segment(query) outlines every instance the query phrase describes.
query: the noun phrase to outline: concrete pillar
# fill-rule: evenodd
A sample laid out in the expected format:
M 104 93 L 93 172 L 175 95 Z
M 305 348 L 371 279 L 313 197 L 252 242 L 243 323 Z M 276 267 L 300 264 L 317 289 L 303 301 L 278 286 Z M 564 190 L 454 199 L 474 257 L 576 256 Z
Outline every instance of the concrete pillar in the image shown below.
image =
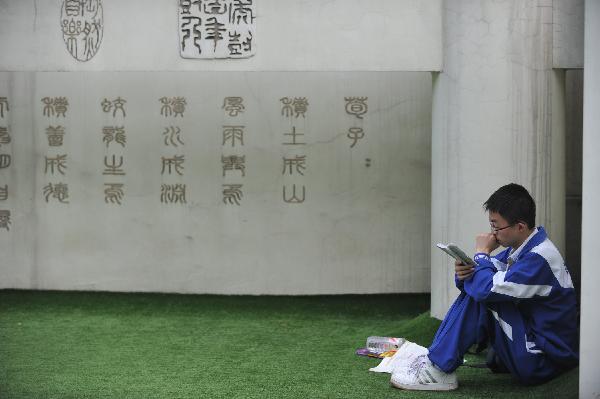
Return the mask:
M 582 282 L 581 297 L 580 381 L 579 392 L 580 398 L 600 398 L 600 381 L 598 377 L 600 352 L 600 342 L 597 335 L 600 330 L 600 313 L 597 308 L 600 297 L 598 290 L 600 283 L 600 270 L 598 266 L 598 227 L 600 223 L 600 214 L 597 207 L 600 202 L 600 145 L 600 76 L 600 50 L 596 39 L 600 36 L 600 0 L 585 0 L 585 38 L 583 136 L 583 170 L 582 193 L 582 257 L 581 278 Z
M 443 72 L 434 75 L 432 139 L 432 243 L 453 241 L 472 253 L 476 233 L 490 230 L 482 204 L 496 188 L 513 181 L 525 185 L 536 200 L 538 208 L 537 223 L 545 225 L 552 239 L 560 249 L 564 249 L 564 84 L 564 72 L 552 70 L 552 0 L 531 1 L 475 2 L 463 0 L 450 0 L 444 3 L 444 49 Z M 432 315 L 441 319 L 458 292 L 454 287 L 452 261 L 432 245 Z

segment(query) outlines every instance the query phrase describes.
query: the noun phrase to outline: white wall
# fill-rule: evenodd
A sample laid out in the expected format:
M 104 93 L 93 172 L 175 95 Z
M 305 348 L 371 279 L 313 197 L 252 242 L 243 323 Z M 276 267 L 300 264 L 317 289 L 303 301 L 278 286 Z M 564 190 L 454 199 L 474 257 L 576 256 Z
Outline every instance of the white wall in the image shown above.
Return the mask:
M 60 30 L 61 0 L 0 0 L 0 95 L 9 98 L 11 110 L 1 122 L 9 126 L 13 141 L 0 149 L 13 155 L 12 167 L 0 170 L 0 179 L 9 185 L 9 198 L 0 208 L 12 210 L 11 231 L 0 231 L 0 244 L 7 260 L 0 268 L 1 287 L 271 294 L 425 292 L 429 290 L 429 228 L 431 75 L 379 72 L 383 71 L 425 71 L 441 69 L 441 0 L 320 1 L 266 0 L 257 1 L 256 55 L 248 59 L 210 60 L 182 59 L 179 54 L 177 0 L 102 0 L 104 26 L 101 46 L 91 61 L 79 62 L 68 53 Z M 247 156 L 247 176 L 238 182 L 221 177 L 221 128 L 228 123 L 221 108 L 224 97 L 240 95 L 246 100 L 247 145 L 240 154 Z M 282 156 L 293 155 L 282 143 L 282 134 L 292 127 L 281 120 L 279 99 L 285 96 L 309 98 L 309 114 L 297 128 L 306 130 L 307 175 L 297 182 L 282 176 Z M 126 175 L 115 182 L 125 183 L 125 196 L 122 206 L 104 203 L 103 157 L 113 155 L 100 139 L 103 125 L 125 125 L 128 146 L 116 154 L 124 156 Z M 160 175 L 160 156 L 174 155 L 161 143 L 164 128 L 175 123 L 184 130 L 185 175 L 177 178 Z M 185 96 L 189 107 L 184 119 L 161 120 L 159 97 Z M 181 206 L 160 204 L 161 183 L 187 183 L 187 205 Z M 66 118 L 45 118 L 41 98 L 67 96 L 71 107 Z M 307 182 L 307 203 L 292 205 L 282 202 L 282 185 Z M 100 110 L 101 99 L 126 98 L 128 116 L 115 122 Z M 362 121 L 344 112 L 344 96 L 368 96 L 369 112 Z M 43 186 L 59 182 L 69 183 L 69 205 L 45 201 Z M 66 153 L 69 159 L 67 176 L 50 176 L 44 172 L 45 157 Z M 223 183 L 244 183 L 241 206 L 223 205 L 221 190 Z M 44 129 L 61 124 L 66 128 L 64 151 L 48 147 Z M 354 122 L 365 129 L 365 138 L 352 150 L 347 135 Z
M 584 0 L 552 0 L 553 12 L 553 68 L 582 68 L 584 61 Z
M 4 257 L 0 269 L 0 288 L 22 288 L 183 292 L 231 294 L 291 294 L 425 292 L 429 290 L 429 243 L 431 79 L 429 73 L 273 72 L 95 72 L 43 73 L 13 72 L 0 74 L 0 95 L 9 98 L 10 109 L 0 123 L 9 126 L 13 142 L 0 148 L 0 152 L 12 154 L 12 166 L 0 170 L 0 186 L 8 183 L 9 197 L 0 207 L 12 211 L 10 232 L 0 228 L 0 245 Z M 306 117 L 287 119 L 281 116 L 281 97 L 306 97 L 309 103 Z M 162 183 L 186 183 L 187 204 L 161 204 L 160 191 Z M 161 117 L 159 97 L 184 96 L 188 105 L 183 117 Z M 70 104 L 65 117 L 43 116 L 43 97 L 66 97 Z M 222 125 L 245 125 L 244 146 L 222 146 Z M 345 112 L 345 96 L 367 96 L 368 112 L 360 119 Z M 283 157 L 307 155 L 305 176 L 283 174 Z M 221 155 L 246 155 L 246 177 L 238 171 L 223 174 Z M 161 156 L 185 155 L 183 175 L 161 173 Z M 127 145 L 104 144 L 102 130 L 104 126 L 125 126 Z M 306 187 L 306 202 L 299 204 L 285 203 L 281 197 L 284 184 L 289 190 L 294 183 Z M 68 205 L 44 196 L 44 186 L 65 182 L 69 188 Z M 104 156 L 123 156 L 125 176 L 104 176 Z M 104 183 L 124 183 L 123 205 L 105 203 Z M 223 203 L 222 184 L 243 184 L 240 206 Z M 232 118 L 221 107 L 226 96 L 243 96 L 246 111 Z M 101 100 L 120 98 L 126 99 L 126 117 L 103 113 Z M 64 175 L 45 170 L 45 157 L 67 154 L 67 168 Z M 177 148 L 163 144 L 165 126 L 180 126 L 184 145 Z M 65 126 L 64 146 L 51 148 L 46 137 L 47 126 Z M 307 144 L 299 147 L 283 145 L 293 125 Z M 365 136 L 351 149 L 348 128 L 363 127 Z
M 104 0 L 104 32 L 101 46 L 96 56 L 87 62 L 77 62 L 68 52 L 63 42 L 60 21 L 62 0 L 0 0 L 0 70 L 9 71 L 209 71 L 428 71 L 441 69 L 441 0 L 336 0 L 332 1 L 310 0 L 258 0 L 255 43 L 257 55 L 247 59 L 216 61 L 182 59 L 179 55 L 178 18 L 178 0 Z
M 597 45 L 597 39 L 600 35 L 600 0 L 585 0 L 585 56 L 584 79 L 583 151 L 582 212 L 582 261 L 581 278 L 582 282 L 581 299 L 580 377 L 579 394 L 581 398 L 600 398 L 600 387 L 598 359 L 600 355 L 600 344 L 598 340 L 598 331 L 600 331 L 600 315 L 597 309 L 598 299 L 598 287 L 600 283 L 600 272 L 597 253 L 598 227 L 600 223 L 600 214 L 597 207 L 600 202 L 600 161 L 598 157 L 600 150 L 600 141 L 598 133 L 600 126 L 600 115 L 598 111 L 600 107 L 600 77 L 598 73 L 600 69 L 600 52 Z
M 444 26 L 444 70 L 434 78 L 432 137 L 432 242 L 453 241 L 468 250 L 474 250 L 474 238 L 477 233 L 490 230 L 482 204 L 499 186 L 512 182 L 523 184 L 531 193 L 537 204 L 537 223 L 544 225 L 559 249 L 564 250 L 564 145 L 564 73 L 552 70 L 553 46 L 552 4 L 546 1 L 530 2 L 515 1 L 489 2 L 452 1 L 445 3 Z M 432 314 L 442 319 L 458 292 L 454 286 L 454 269 L 449 257 L 432 247 Z

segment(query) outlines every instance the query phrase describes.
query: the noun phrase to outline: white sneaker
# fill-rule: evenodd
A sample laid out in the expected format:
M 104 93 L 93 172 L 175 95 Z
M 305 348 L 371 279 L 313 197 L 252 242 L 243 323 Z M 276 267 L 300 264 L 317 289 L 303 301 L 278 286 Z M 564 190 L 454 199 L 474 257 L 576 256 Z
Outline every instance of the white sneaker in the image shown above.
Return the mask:
M 390 382 L 392 386 L 407 390 L 425 390 L 442 391 L 453 390 L 458 388 L 456 373 L 446 373 L 437 368 L 429 359 L 427 355 L 421 355 L 414 359 L 410 366 L 406 367 L 399 367 L 393 371 Z
M 384 358 L 378 366 L 368 370 L 381 373 L 391 373 L 398 368 L 403 367 L 408 367 L 417 356 L 428 354 L 428 349 L 410 341 L 405 341 L 398 349 L 396 353 L 390 358 Z
M 395 360 L 394 365 L 395 368 L 402 367 L 408 367 L 417 357 L 428 354 L 428 349 L 415 343 L 409 341 L 405 341 L 400 347 L 394 356 Z

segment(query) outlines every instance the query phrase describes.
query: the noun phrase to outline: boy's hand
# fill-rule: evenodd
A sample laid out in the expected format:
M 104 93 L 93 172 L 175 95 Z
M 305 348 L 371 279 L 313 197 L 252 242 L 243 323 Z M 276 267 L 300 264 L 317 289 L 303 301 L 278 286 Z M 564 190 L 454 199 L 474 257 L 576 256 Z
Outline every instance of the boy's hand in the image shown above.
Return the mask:
M 496 239 L 495 235 L 491 233 L 483 233 L 476 236 L 476 253 L 484 253 L 489 254 L 495 250 L 500 245 Z
M 474 271 L 474 267 L 470 265 L 466 265 L 459 261 L 455 261 L 455 272 L 459 280 L 465 280 L 469 278 L 473 275 Z

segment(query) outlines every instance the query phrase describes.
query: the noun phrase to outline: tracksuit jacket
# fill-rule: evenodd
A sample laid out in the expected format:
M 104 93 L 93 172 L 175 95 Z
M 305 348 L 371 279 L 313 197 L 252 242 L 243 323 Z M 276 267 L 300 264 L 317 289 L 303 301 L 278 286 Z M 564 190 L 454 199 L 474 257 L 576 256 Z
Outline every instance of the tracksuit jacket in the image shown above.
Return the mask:
M 486 254 L 477 254 L 473 257 L 477 264 L 473 277 L 463 281 L 455 279 L 456 285 L 462 292 L 448 312 L 438 331 L 430 349 L 429 356 L 433 363 L 446 372 L 451 372 L 462 363 L 462 357 L 471 345 L 485 341 L 490 342 L 505 365 L 517 379 L 526 384 L 543 382 L 578 364 L 578 315 L 576 295 L 570 275 L 562 257 L 553 243 L 549 240 L 543 227 L 538 227 L 522 245 L 515 250 L 508 248 L 492 257 Z

